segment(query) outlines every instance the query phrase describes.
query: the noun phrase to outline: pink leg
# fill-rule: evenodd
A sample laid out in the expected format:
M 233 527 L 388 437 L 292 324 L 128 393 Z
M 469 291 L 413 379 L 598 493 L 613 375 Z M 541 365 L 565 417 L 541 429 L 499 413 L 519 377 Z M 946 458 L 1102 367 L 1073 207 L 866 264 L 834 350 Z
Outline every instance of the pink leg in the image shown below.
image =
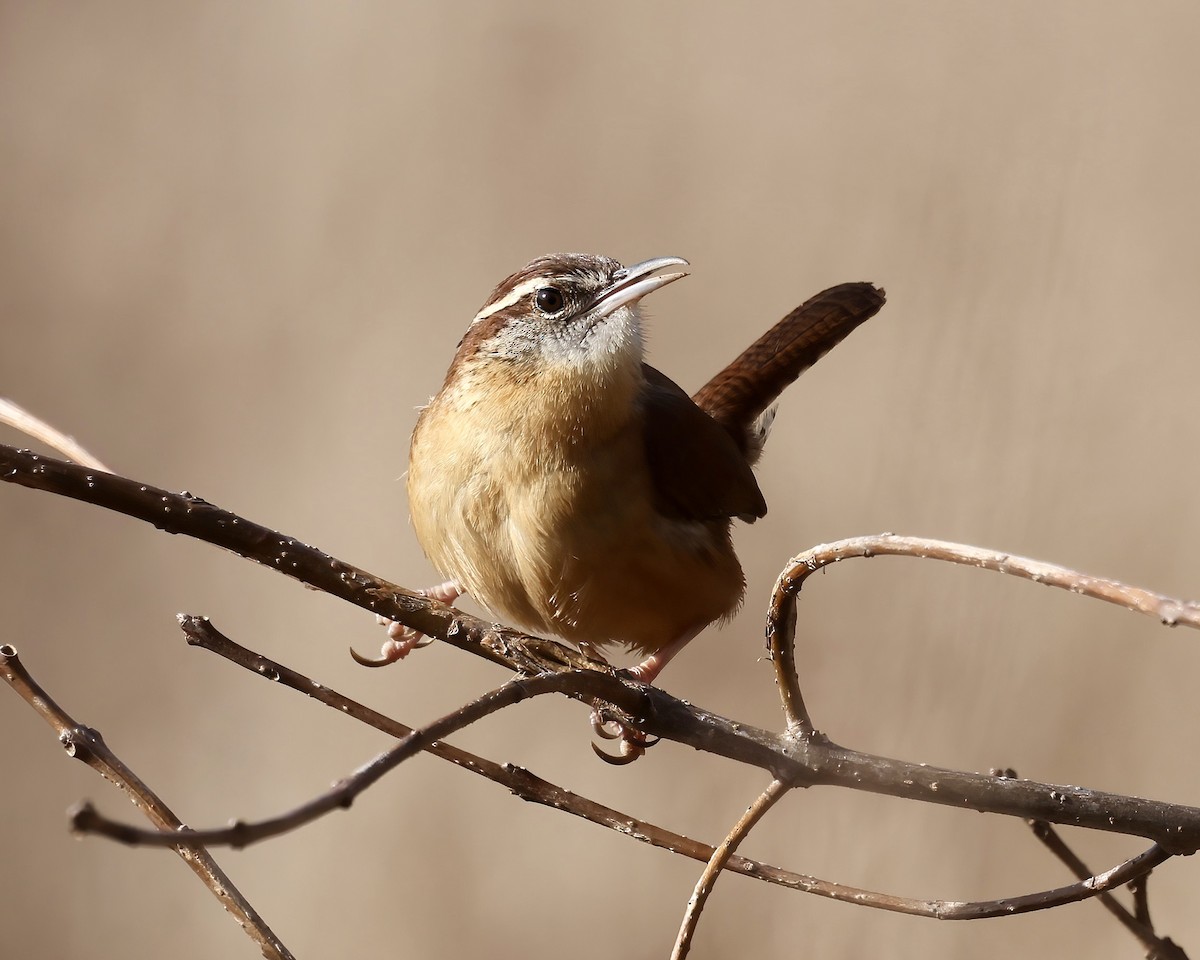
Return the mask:
M 617 732 L 610 732 L 606 723 L 593 710 L 592 725 L 597 734 L 606 739 L 621 739 L 619 755 L 608 754 L 593 743 L 593 750 L 602 760 L 617 765 L 628 764 L 639 758 L 654 741 L 648 741 L 640 732 L 618 723 L 612 724 Z M 657 651 L 628 672 L 634 679 L 647 684 L 652 683 L 671 660 L 708 625 L 704 624 L 686 632 Z
M 651 684 L 672 659 L 708 625 L 704 624 L 688 631 L 658 650 L 641 663 L 629 670 L 630 674 L 636 679 L 644 683 Z
M 376 660 L 362 657 L 351 650 L 352 657 L 360 664 L 373 667 L 386 665 L 405 658 L 413 650 L 428 645 L 431 640 L 412 628 L 381 616 L 377 616 L 378 623 L 387 625 L 388 639 L 382 644 L 380 657 Z M 462 586 L 456 581 L 451 580 L 419 591 L 423 595 L 446 604 L 453 604 L 464 592 Z

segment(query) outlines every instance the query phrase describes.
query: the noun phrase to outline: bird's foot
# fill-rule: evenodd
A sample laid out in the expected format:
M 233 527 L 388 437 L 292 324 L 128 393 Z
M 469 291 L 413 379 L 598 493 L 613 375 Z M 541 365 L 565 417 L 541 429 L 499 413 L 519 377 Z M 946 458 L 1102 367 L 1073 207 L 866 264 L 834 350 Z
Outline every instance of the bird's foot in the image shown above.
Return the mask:
M 591 716 L 591 725 L 596 735 L 606 740 L 620 740 L 617 754 L 609 753 L 593 742 L 591 747 L 598 757 L 608 763 L 615 765 L 626 765 L 633 762 L 643 755 L 649 747 L 658 743 L 660 738 L 647 736 L 640 731 L 620 721 L 604 716 L 600 704 L 595 704 Z M 637 682 L 651 684 L 673 656 L 695 634 L 690 634 L 648 658 L 636 666 L 622 672 Z M 582 642 L 578 644 L 585 657 L 608 665 L 606 660 L 589 644 Z
M 378 624 L 387 626 L 387 639 L 382 643 L 380 656 L 376 658 L 364 657 L 351 648 L 350 653 L 355 662 L 368 667 L 381 667 L 403 659 L 412 651 L 429 645 L 435 638 L 428 637 L 413 628 L 379 615 L 375 618 Z M 435 586 L 418 591 L 421 595 L 452 605 L 463 593 L 462 586 L 455 581 L 447 581 Z
M 592 710 L 590 721 L 595 734 L 605 740 L 620 740 L 618 752 L 613 754 L 604 750 L 596 743 L 592 742 L 592 749 L 601 760 L 614 765 L 626 765 L 633 762 L 643 755 L 648 748 L 659 742 L 659 738 L 647 736 L 634 728 L 615 720 L 605 718 L 598 706 Z

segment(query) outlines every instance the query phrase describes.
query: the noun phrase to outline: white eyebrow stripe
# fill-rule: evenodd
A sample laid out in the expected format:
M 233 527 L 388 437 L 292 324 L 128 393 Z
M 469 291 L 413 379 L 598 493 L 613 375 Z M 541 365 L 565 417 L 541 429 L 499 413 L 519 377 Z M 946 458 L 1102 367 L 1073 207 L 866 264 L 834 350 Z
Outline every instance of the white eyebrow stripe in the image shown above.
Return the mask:
M 546 285 L 547 281 L 546 277 L 534 277 L 517 285 L 504 297 L 488 304 L 478 313 L 472 322 L 471 326 L 477 324 L 498 311 L 513 305 L 540 287 Z

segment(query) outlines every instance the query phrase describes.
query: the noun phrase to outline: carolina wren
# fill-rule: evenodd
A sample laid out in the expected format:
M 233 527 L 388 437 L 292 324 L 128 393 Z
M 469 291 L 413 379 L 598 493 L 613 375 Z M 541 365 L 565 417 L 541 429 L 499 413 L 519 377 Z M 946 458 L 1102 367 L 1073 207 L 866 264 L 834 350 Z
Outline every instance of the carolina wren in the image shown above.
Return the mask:
M 733 517 L 752 523 L 768 509 L 752 471 L 770 426 L 770 406 L 787 384 L 883 306 L 884 293 L 868 283 L 847 283 L 824 291 L 786 316 L 692 397 L 645 361 L 640 299 L 685 275 L 686 260 L 667 256 L 626 267 L 607 257 L 559 253 L 536 259 L 500 283 L 466 330 L 439 392 L 421 412 L 412 437 L 407 485 L 414 531 L 429 560 L 449 581 L 432 593 L 448 603 L 465 591 L 496 616 L 528 630 L 600 647 L 619 643 L 647 657 L 632 673 L 649 683 L 675 654 L 709 624 L 732 616 L 741 603 L 746 583 L 730 538 Z M 416 635 L 396 624 L 383 659 L 399 659 L 415 645 Z

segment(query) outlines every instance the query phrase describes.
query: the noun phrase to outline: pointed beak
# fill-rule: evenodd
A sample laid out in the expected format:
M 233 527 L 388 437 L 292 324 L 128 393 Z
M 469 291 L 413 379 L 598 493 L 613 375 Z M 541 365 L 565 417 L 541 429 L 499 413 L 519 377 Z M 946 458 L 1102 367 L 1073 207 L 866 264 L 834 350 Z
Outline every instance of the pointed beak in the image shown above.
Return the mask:
M 636 302 L 648 294 L 687 275 L 686 271 L 658 273 L 665 268 L 676 266 L 688 266 L 688 260 L 676 257 L 659 257 L 617 270 L 609 287 L 600 294 L 592 309 L 592 316 L 597 319 L 605 318 L 622 306 Z

